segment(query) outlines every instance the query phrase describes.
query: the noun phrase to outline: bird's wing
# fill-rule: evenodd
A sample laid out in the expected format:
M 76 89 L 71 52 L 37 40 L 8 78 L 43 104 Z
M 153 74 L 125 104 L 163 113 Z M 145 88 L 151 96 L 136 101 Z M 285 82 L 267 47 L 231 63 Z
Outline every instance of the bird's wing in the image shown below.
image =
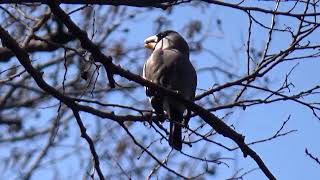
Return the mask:
M 193 96 L 195 91 L 197 78 L 196 77 L 196 73 L 193 67 L 188 58 L 188 56 L 183 54 L 176 50 L 163 50 L 159 49 L 154 51 L 149 58 L 146 63 L 144 69 L 144 77 L 149 80 L 155 83 L 163 86 L 167 88 L 179 91 L 188 99 Z
M 163 50 L 159 49 L 160 50 L 155 50 L 150 56 L 145 65 L 145 78 L 155 83 L 164 86 L 168 84 L 164 78 L 168 75 L 168 70 L 172 68 L 174 66 L 175 60 L 176 58 L 177 60 L 177 55 L 171 53 L 169 54 L 167 50 Z
M 146 62 L 144 66 L 144 70 L 143 72 L 144 78 L 152 82 L 163 86 L 164 85 L 163 80 L 164 77 L 167 72 L 166 64 L 164 62 L 164 56 L 165 56 L 162 50 L 155 50 L 150 56 Z M 147 96 L 154 96 L 156 92 L 152 92 L 150 89 L 146 88 L 146 92 Z
M 185 98 L 190 100 L 194 98 L 195 91 L 197 80 L 195 71 L 192 65 L 187 56 L 174 49 L 167 49 L 163 50 L 159 49 L 153 52 L 147 61 L 144 68 L 145 72 L 145 78 L 153 82 L 169 89 L 175 90 L 182 94 Z M 185 108 L 184 105 L 171 98 L 167 99 L 165 96 L 166 109 L 168 109 L 168 105 L 179 107 L 182 112 Z M 163 97 L 159 92 L 146 88 L 146 92 L 147 96 L 152 97 Z

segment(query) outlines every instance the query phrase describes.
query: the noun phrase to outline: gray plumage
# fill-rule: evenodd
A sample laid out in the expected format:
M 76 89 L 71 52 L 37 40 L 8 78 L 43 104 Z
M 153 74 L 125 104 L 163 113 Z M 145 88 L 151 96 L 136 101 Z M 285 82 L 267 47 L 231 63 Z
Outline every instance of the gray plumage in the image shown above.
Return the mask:
M 154 49 L 152 53 L 145 63 L 143 70 L 143 76 L 144 78 L 169 89 L 177 91 L 182 94 L 185 99 L 192 100 L 195 95 L 197 80 L 196 72 L 189 59 L 189 47 L 185 40 L 175 31 L 167 30 L 150 37 L 145 40 L 145 47 L 147 48 Z M 151 104 L 158 116 L 163 117 L 163 111 L 167 112 L 170 122 L 169 145 L 178 150 L 182 150 L 182 138 L 181 125 L 183 118 L 183 114 L 186 109 L 185 105 L 170 97 L 161 95 L 161 93 L 152 91 L 146 87 L 146 94 L 149 98 Z

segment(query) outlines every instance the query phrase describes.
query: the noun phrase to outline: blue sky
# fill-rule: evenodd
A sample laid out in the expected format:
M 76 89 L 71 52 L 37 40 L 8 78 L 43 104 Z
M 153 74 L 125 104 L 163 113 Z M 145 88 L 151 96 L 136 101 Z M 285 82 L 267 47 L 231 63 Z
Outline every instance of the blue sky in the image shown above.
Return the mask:
M 250 142 L 272 136 L 279 128 L 289 115 L 292 115 L 284 130 L 298 130 L 297 132 L 263 143 L 258 144 L 251 146 L 261 157 L 274 175 L 279 179 L 288 179 L 292 180 L 309 179 L 320 179 L 319 165 L 318 165 L 305 155 L 304 151 L 306 147 L 314 154 L 320 156 L 320 143 L 316 142 L 320 134 L 320 123 L 312 114 L 310 110 L 292 101 L 287 101 L 268 104 L 266 104 L 249 107 L 245 110 L 238 108 L 233 109 L 235 113 L 228 119 L 228 124 L 234 124 L 237 132 L 242 133 L 246 138 L 246 142 Z M 214 52 L 227 60 L 233 66 L 232 71 L 242 76 L 246 71 L 246 60 L 244 44 L 248 34 L 248 19 L 245 13 L 240 11 L 213 5 L 204 10 L 199 7 L 193 8 L 184 5 L 174 9 L 173 15 L 168 18 L 172 20 L 172 24 L 168 27 L 177 31 L 183 31 L 183 26 L 190 20 L 200 20 L 204 26 L 203 30 L 209 30 L 212 36 L 205 41 L 204 46 Z M 319 71 L 320 61 L 316 59 L 307 59 L 300 62 L 289 79 L 295 86 L 292 92 L 298 92 L 320 84 Z M 149 15 L 143 14 L 136 19 L 143 19 L 143 23 L 132 22 L 124 23 L 124 26 L 131 27 L 136 27 L 131 29 L 133 36 L 126 37 L 129 43 L 128 46 L 143 46 L 143 40 L 148 36 L 153 34 L 152 22 L 158 15 L 167 16 L 167 14 L 161 10 L 155 10 Z M 236 161 L 229 161 L 230 168 L 222 165 L 218 167 L 215 179 L 224 179 L 230 177 L 235 171 L 235 169 L 244 168 L 243 172 L 257 167 L 256 163 L 249 157 L 243 158 L 242 153 L 238 151 L 229 152 L 215 146 L 209 149 L 213 152 L 222 151 L 221 156 L 226 157 L 236 158 Z M 286 74 L 292 67 L 296 65 L 297 61 L 282 64 L 271 71 L 269 77 L 272 83 L 270 87 L 280 87 Z M 217 65 L 225 67 L 220 61 L 207 53 L 192 54 L 191 59 L 198 69 L 204 67 Z M 251 40 L 252 46 L 262 49 L 266 38 L 266 31 L 257 25 L 254 25 Z M 289 42 L 290 38 L 281 34 L 276 33 L 272 42 L 272 51 L 277 52 L 286 46 Z M 206 89 L 211 87 L 216 83 L 209 73 L 200 73 L 198 76 L 198 89 Z M 267 179 L 259 169 L 245 176 L 245 179 L 254 180 Z M 291 18 L 281 17 L 278 26 L 285 24 L 294 26 L 297 22 Z M 259 13 L 254 16 L 269 25 L 271 21 L 271 16 Z M 232 147 L 235 144 L 220 136 L 214 138 Z M 41 177 L 48 177 L 47 170 L 38 171 L 34 179 Z M 75 161 L 81 161 L 73 157 L 65 162 L 63 166 L 72 166 Z M 215 23 L 217 19 L 221 19 L 223 32 L 219 30 Z M 309 99 L 320 103 L 320 96 L 315 96 Z M 274 7 L 273 2 L 261 2 L 269 7 Z M 75 136 L 79 135 L 78 129 L 71 131 Z M 315 38 L 320 36 L 318 31 L 313 36 Z M 137 59 L 141 65 L 145 59 Z M 226 112 L 219 112 L 216 114 L 222 116 Z M 186 148 L 186 151 L 192 151 L 192 149 Z M 144 99 L 144 95 L 137 98 Z M 138 69 L 129 69 L 134 72 Z M 235 53 L 236 48 L 240 53 Z M 224 83 L 222 78 L 219 83 Z M 77 173 L 69 171 L 65 173 Z M 286 9 L 285 5 L 280 8 Z M 116 99 L 119 97 L 115 96 L 112 98 Z M 142 88 L 138 93 L 142 93 Z M 198 90 L 198 94 L 203 91 Z M 137 132 L 142 129 L 136 129 Z M 84 146 L 88 145 L 83 142 Z M 74 127 L 78 126 L 74 123 Z

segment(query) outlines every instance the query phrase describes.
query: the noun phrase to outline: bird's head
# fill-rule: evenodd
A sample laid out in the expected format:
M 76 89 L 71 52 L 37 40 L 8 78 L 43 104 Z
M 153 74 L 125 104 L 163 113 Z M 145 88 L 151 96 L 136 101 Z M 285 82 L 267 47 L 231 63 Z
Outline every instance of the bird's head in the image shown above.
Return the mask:
M 165 30 L 167 31 L 163 31 L 155 35 L 149 37 L 144 40 L 144 47 L 148 48 L 149 49 L 153 49 L 153 50 L 158 48 L 165 49 L 176 49 L 183 52 L 189 52 L 189 47 L 187 43 L 182 36 L 178 33 L 174 31 L 170 30 Z

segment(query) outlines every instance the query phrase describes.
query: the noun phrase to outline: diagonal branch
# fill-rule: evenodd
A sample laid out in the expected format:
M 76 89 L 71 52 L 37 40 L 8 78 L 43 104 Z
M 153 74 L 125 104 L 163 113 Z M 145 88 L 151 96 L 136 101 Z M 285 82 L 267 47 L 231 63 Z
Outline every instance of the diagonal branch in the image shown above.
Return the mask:
M 81 132 L 81 137 L 85 139 L 89 145 L 90 150 L 93 157 L 93 163 L 98 175 L 100 179 L 100 180 L 104 180 L 105 179 L 100 167 L 100 164 L 99 157 L 95 149 L 93 141 L 90 137 L 86 132 L 86 129 L 83 123 L 79 114 L 79 110 L 75 109 L 72 109 L 73 113 L 75 117 Z
M 312 159 L 317 163 L 320 165 L 320 161 L 319 158 L 310 153 L 306 147 L 305 151 L 306 155 L 310 157 Z

